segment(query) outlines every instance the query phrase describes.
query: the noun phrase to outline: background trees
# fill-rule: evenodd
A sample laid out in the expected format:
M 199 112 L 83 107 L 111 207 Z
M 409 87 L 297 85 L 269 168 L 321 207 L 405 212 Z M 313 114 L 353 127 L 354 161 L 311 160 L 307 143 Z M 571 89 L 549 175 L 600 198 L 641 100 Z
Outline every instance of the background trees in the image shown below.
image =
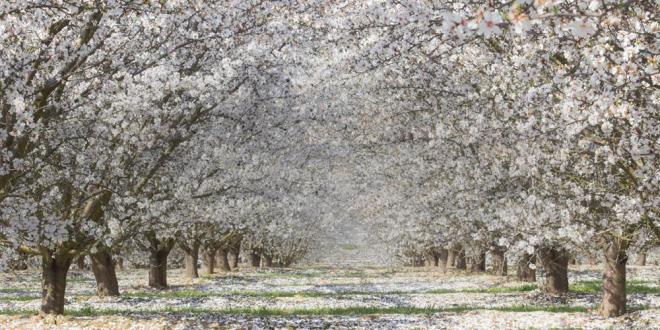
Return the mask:
M 97 1 L 83 6 L 67 2 L 25 1 L 1 5 L 0 107 L 2 111 L 0 185 L 0 244 L 9 250 L 41 256 L 44 286 L 42 311 L 62 314 L 66 274 L 75 256 L 90 255 L 101 295 L 119 295 L 113 258 L 124 249 L 143 249 L 150 268 L 149 286 L 165 289 L 168 254 L 177 246 L 185 252 L 190 277 L 196 277 L 200 251 L 207 270 L 235 268 L 240 248 L 253 265 L 290 264 L 307 253 L 315 237 L 340 210 L 372 225 L 376 234 L 411 263 L 454 264 L 483 272 L 487 251 L 499 276 L 507 273 L 507 259 L 516 260 L 521 277 L 531 281 L 536 261 L 546 270 L 546 291 L 558 293 L 568 291 L 567 265 L 574 254 L 594 251 L 593 241 L 605 259 L 603 314 L 609 316 L 625 313 L 625 267 L 630 247 L 641 250 L 658 243 L 658 105 L 657 4 L 652 1 L 516 1 L 500 4 L 465 1 L 280 2 L 272 1 L 208 1 L 202 4 Z

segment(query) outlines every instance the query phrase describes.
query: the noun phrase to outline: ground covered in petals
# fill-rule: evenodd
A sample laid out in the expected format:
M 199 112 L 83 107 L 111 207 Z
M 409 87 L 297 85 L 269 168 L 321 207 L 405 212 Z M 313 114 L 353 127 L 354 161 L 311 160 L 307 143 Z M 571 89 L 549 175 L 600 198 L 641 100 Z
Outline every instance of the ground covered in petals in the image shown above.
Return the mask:
M 48 328 L 144 329 L 239 328 L 422 328 L 476 329 L 515 328 L 652 328 L 660 325 L 660 268 L 655 266 L 629 268 L 629 313 L 623 317 L 607 319 L 593 313 L 600 298 L 600 274 L 597 266 L 571 269 L 571 293 L 563 296 L 549 296 L 541 293 L 536 284 L 518 282 L 512 277 L 501 277 L 452 271 L 445 273 L 423 268 L 311 268 L 252 270 L 204 276 L 192 281 L 185 279 L 179 270 L 170 270 L 170 289 L 161 291 L 153 290 L 145 286 L 147 275 L 145 270 L 128 270 L 119 273 L 122 296 L 117 298 L 99 298 L 95 296 L 95 282 L 91 273 L 74 271 L 70 273 L 67 290 L 66 315 L 58 317 L 36 316 L 39 305 L 39 277 L 34 271 L 0 274 L 0 328 L 23 329 Z

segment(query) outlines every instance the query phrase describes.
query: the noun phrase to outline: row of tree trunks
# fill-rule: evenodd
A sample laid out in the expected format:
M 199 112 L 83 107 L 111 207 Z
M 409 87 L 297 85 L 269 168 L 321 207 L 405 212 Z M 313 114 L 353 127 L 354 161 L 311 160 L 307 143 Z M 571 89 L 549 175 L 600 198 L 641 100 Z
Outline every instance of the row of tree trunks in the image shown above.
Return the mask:
M 426 267 L 437 267 L 438 265 L 438 258 L 434 250 L 429 250 L 424 253 L 424 262 Z
M 425 264 L 428 267 L 440 267 L 444 273 L 449 265 L 449 254 L 450 252 L 446 249 L 443 248 L 439 249 L 435 249 L 429 250 L 424 254 Z

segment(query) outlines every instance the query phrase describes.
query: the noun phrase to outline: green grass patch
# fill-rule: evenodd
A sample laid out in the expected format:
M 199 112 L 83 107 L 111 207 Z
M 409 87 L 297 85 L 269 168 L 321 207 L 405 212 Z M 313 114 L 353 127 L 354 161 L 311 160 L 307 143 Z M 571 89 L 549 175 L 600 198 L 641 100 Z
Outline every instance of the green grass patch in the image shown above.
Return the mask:
M 37 296 L 7 296 L 5 297 L 0 297 L 0 301 L 28 301 L 41 299 L 41 297 Z
M 335 297 L 357 295 L 372 295 L 376 296 L 383 295 L 399 295 L 422 294 L 473 293 L 505 293 L 526 292 L 536 290 L 536 285 L 530 284 L 517 287 L 502 287 L 478 289 L 453 290 L 441 289 L 420 292 L 408 291 L 386 291 L 382 292 L 366 291 L 351 291 L 329 292 L 307 291 L 299 291 L 295 292 L 289 291 L 242 291 L 220 292 L 214 292 L 191 290 L 151 291 L 146 291 L 125 293 L 121 296 L 127 297 L 140 298 L 201 298 L 219 296 L 242 296 L 271 298 L 294 297 L 308 297 L 312 298 L 319 297 Z
M 182 307 L 168 307 L 157 309 L 140 309 L 130 310 L 108 309 L 97 309 L 90 307 L 85 307 L 75 310 L 66 310 L 64 315 L 90 317 L 94 316 L 115 315 L 167 314 L 218 314 L 260 316 L 322 316 L 345 315 L 380 315 L 389 314 L 412 315 L 442 313 L 458 313 L 485 310 L 508 312 L 536 312 L 541 311 L 555 313 L 583 313 L 588 311 L 589 307 L 571 306 L 533 306 L 517 305 L 515 306 L 493 307 L 481 307 L 461 306 L 441 308 L 401 307 L 363 307 L 329 308 L 286 309 L 278 308 L 226 308 L 222 309 L 210 308 Z M 17 309 L 0 310 L 1 315 L 30 315 L 35 314 L 37 310 Z
M 527 284 L 522 286 L 512 287 L 494 287 L 490 288 L 470 289 L 455 290 L 443 289 L 439 289 L 428 291 L 422 293 L 436 294 L 459 293 L 504 293 L 527 292 L 532 291 L 537 289 L 537 286 L 534 284 Z
M 0 293 L 17 293 L 29 291 L 33 291 L 33 289 L 27 288 L 0 288 Z
M 569 291 L 581 293 L 590 293 L 594 294 L 602 292 L 602 280 L 590 280 L 588 281 L 580 281 L 573 283 L 569 285 Z M 651 286 L 646 283 L 642 281 L 635 280 L 631 280 L 626 283 L 626 292 L 629 294 L 660 294 L 660 287 L 656 286 Z
M 339 247 L 344 250 L 351 251 L 356 250 L 358 247 L 354 244 L 340 244 Z

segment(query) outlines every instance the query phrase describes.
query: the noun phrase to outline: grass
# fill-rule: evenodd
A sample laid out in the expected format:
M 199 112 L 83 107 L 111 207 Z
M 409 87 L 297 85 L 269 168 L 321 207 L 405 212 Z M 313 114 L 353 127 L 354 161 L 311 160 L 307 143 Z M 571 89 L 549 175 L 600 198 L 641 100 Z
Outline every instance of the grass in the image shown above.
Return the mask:
M 27 288 L 0 288 L 0 293 L 17 293 L 29 291 L 33 291 L 33 289 Z
M 339 247 L 345 250 L 350 251 L 356 250 L 358 247 L 354 244 L 341 244 Z
M 334 292 L 300 291 L 295 292 L 289 291 L 241 291 L 215 292 L 192 290 L 143 291 L 123 293 L 121 297 L 136 298 L 204 298 L 221 296 L 241 296 L 271 298 L 304 297 L 309 298 L 334 297 L 339 297 L 355 295 L 395 295 L 428 294 L 473 293 L 485 293 L 496 294 L 505 293 L 528 292 L 537 289 L 536 284 L 527 284 L 522 286 L 512 287 L 498 287 L 474 289 L 453 290 L 449 289 L 439 289 L 419 292 L 409 291 L 386 291 L 382 292 L 364 291 L 346 291 Z M 581 281 L 571 284 L 570 291 L 574 292 L 596 294 L 601 292 L 602 283 L 598 280 Z M 627 293 L 652 294 L 660 294 L 660 287 L 656 287 L 650 286 L 641 281 L 633 281 L 628 281 Z M 0 297 L 0 301 L 27 301 L 40 299 L 40 296 L 22 296 Z M 22 289 L 5 289 L 5 292 L 20 292 L 25 291 Z
M 580 281 L 570 284 L 569 290 L 573 292 L 584 293 L 591 293 L 593 294 L 602 292 L 602 281 L 598 280 L 590 280 L 588 281 Z M 656 286 L 650 286 L 641 281 L 636 280 L 632 280 L 627 282 L 626 289 L 627 294 L 660 294 L 660 287 Z
M 494 307 L 483 307 L 461 306 L 442 308 L 398 307 L 363 307 L 291 309 L 273 308 L 222 308 L 168 307 L 157 309 L 122 310 L 116 309 L 96 309 L 88 306 L 75 310 L 66 310 L 64 315 L 86 317 L 110 315 L 159 314 L 216 314 L 262 316 L 328 316 L 351 315 L 380 315 L 389 314 L 412 315 L 443 313 L 459 313 L 484 310 L 507 312 L 536 312 L 540 311 L 554 313 L 583 313 L 588 311 L 592 308 L 579 306 L 543 306 L 518 305 L 514 306 Z M 7 310 L 0 310 L 0 315 L 33 315 L 37 311 L 26 309 L 11 309 Z
M 8 297 L 0 297 L 0 301 L 25 301 L 38 300 L 42 298 L 38 296 L 37 296 L 12 296 Z
M 217 292 L 206 292 L 194 290 L 153 291 L 133 292 L 124 294 L 121 296 L 139 298 L 150 298 L 154 297 L 161 298 L 201 298 L 219 296 L 241 296 L 272 298 L 291 297 L 337 297 L 355 295 L 399 295 L 422 294 L 437 294 L 460 293 L 503 293 L 526 292 L 536 290 L 536 285 L 529 284 L 517 287 L 508 287 L 476 289 L 454 290 L 440 289 L 422 292 L 402 291 L 387 291 L 383 292 L 363 291 L 320 292 L 316 291 L 300 291 L 296 292 L 286 291 L 247 291 Z
M 532 291 L 537 289 L 537 285 L 533 284 L 525 284 L 525 285 L 514 287 L 498 287 L 475 289 L 452 290 L 444 289 L 438 289 L 430 291 L 424 292 L 425 293 L 435 294 L 454 293 L 504 293 L 527 292 Z

